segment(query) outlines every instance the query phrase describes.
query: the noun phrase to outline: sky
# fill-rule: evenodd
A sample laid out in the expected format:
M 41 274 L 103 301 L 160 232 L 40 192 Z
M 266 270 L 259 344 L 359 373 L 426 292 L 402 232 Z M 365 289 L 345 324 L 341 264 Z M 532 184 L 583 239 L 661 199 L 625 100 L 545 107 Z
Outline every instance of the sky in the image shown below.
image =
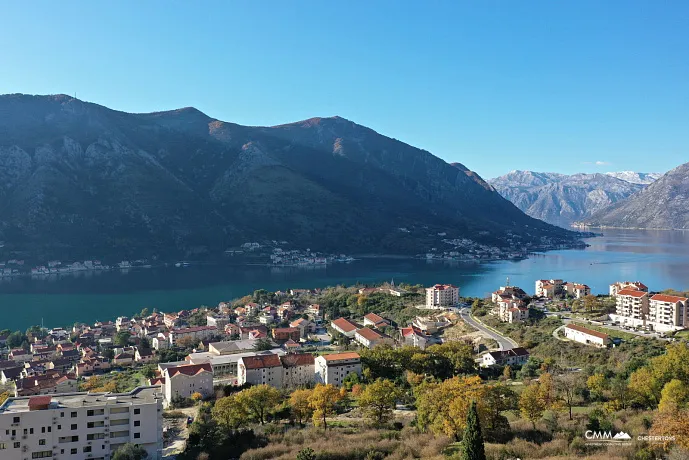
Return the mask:
M 582 0 L 544 1 L 333 1 L 135 1 L 102 2 L 68 1 L 0 2 L 0 93 L 68 94 L 115 109 L 132 112 L 148 112 L 192 106 L 217 119 L 248 125 L 274 125 L 319 116 L 340 116 L 429 151 L 448 162 L 459 161 L 488 179 L 515 169 L 568 173 L 630 170 L 661 173 L 689 160 L 689 1 Z

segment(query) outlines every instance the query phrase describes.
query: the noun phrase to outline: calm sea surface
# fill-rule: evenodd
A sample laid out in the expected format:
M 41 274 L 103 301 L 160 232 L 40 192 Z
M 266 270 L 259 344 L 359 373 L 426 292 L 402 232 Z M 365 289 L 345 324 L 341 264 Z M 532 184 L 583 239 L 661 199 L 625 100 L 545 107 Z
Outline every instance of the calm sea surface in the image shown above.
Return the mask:
M 46 327 L 70 325 L 77 321 L 87 322 L 112 319 L 119 315 L 136 313 L 145 307 L 166 311 L 210 305 L 244 295 L 261 288 L 271 290 L 322 287 L 340 284 L 371 283 L 391 280 L 415 284 L 453 283 L 460 286 L 462 296 L 483 296 L 494 290 L 509 277 L 511 285 L 518 285 L 533 293 L 535 279 L 558 278 L 588 284 L 595 293 L 607 293 L 608 285 L 617 280 L 642 280 L 654 291 L 668 288 L 689 289 L 689 232 L 657 231 L 604 230 L 605 235 L 587 240 L 591 247 L 584 250 L 566 250 L 537 254 L 526 260 L 479 263 L 447 263 L 418 260 L 374 259 L 358 260 L 349 264 L 335 264 L 320 268 L 276 268 L 252 266 L 194 266 L 183 268 L 174 267 L 120 271 L 82 273 L 47 279 L 20 278 L 0 280 L 0 329 L 24 329 L 43 320 Z

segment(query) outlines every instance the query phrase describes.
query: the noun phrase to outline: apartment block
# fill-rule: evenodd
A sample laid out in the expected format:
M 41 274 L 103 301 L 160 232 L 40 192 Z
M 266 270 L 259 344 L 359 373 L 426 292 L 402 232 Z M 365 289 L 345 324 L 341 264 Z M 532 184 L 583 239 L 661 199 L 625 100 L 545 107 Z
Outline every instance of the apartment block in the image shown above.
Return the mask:
M 354 352 L 345 352 L 320 356 L 315 359 L 315 365 L 316 379 L 317 383 L 331 384 L 335 386 L 341 386 L 346 376 L 351 373 L 357 373 L 360 377 L 362 372 L 361 361 L 359 354 Z
M 616 299 L 616 315 L 622 317 L 622 321 L 634 326 L 639 326 L 644 325 L 649 311 L 649 294 L 643 291 L 630 289 L 624 289 L 617 292 Z
M 682 329 L 689 326 L 689 303 L 687 298 L 683 297 L 661 294 L 656 294 L 651 297 L 649 301 L 649 307 L 648 320 L 652 325 L 654 330 L 665 332 Z
M 441 284 L 437 284 L 426 289 L 426 308 L 441 308 L 450 307 L 458 304 L 459 300 L 459 288 L 453 285 Z
M 162 429 L 162 407 L 163 397 L 159 386 L 138 388 L 128 393 L 117 394 L 109 393 L 70 393 L 51 395 L 9 398 L 0 407 L 0 459 L 5 460 L 19 460 L 43 458 L 78 460 L 105 460 L 110 458 L 117 448 L 126 443 L 135 443 L 147 450 L 150 459 L 161 459 L 163 446 Z

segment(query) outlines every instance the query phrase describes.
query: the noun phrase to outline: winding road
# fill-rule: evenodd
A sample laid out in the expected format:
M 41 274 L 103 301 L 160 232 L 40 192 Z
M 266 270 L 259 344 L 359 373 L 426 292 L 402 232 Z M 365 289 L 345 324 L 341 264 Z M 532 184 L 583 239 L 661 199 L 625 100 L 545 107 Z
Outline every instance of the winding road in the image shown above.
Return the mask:
M 470 314 L 470 309 L 464 308 L 458 310 L 463 321 L 492 338 L 497 342 L 500 350 L 509 350 L 520 346 L 513 340 L 500 334 L 493 329 L 490 328 L 478 320 L 474 319 Z

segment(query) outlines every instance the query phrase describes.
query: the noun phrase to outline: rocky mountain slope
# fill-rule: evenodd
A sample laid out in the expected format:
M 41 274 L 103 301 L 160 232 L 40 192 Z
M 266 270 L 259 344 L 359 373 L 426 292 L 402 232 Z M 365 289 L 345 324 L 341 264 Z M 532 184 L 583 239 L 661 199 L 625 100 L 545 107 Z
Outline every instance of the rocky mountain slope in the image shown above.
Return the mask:
M 664 174 L 658 173 L 642 173 L 630 171 L 622 171 L 618 172 L 609 172 L 604 174 L 635 184 L 648 185 L 660 178 Z
M 529 171 L 513 171 L 508 174 L 488 181 L 500 194 L 515 204 L 528 215 L 562 227 L 569 227 L 573 222 L 581 220 L 606 207 L 622 200 L 644 188 L 644 184 L 658 175 L 630 172 L 599 174 L 580 174 L 566 175 L 554 173 L 544 173 Z
M 341 118 L 317 118 L 275 127 L 247 127 L 215 120 L 192 108 L 146 114 L 124 113 L 62 95 L 54 96 L 0 95 L 0 241 L 4 241 L 3 256 L 33 258 L 126 257 L 208 257 L 248 241 L 286 240 L 295 246 L 316 250 L 361 253 L 418 253 L 439 245 L 438 233 L 445 233 L 447 238 L 469 238 L 482 244 L 534 246 L 572 242 L 578 235 L 529 218 L 468 169 L 452 166 L 431 154 Z
M 623 201 L 602 209 L 583 221 L 588 225 L 595 226 L 629 228 L 687 229 L 689 229 L 689 162 L 670 171 L 647 187 Z

